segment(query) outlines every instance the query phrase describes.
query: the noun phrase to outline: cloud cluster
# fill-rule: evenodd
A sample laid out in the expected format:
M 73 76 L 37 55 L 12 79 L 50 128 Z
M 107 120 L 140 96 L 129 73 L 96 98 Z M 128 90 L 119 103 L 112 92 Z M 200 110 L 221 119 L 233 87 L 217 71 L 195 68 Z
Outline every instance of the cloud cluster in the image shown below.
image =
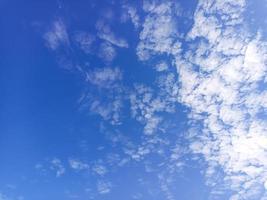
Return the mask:
M 124 3 L 122 7 L 124 12 L 122 16 L 122 20 L 123 22 L 128 20 L 129 18 L 136 29 L 140 27 L 140 16 L 138 15 L 136 7 L 135 7 L 131 5 L 125 4 Z
M 52 159 L 51 162 L 50 169 L 56 172 L 56 177 L 60 177 L 64 174 L 65 174 L 66 169 L 65 168 L 62 163 L 60 159 L 56 158 Z
M 101 194 L 106 194 L 110 192 L 112 187 L 112 184 L 110 182 L 101 180 L 102 181 L 98 181 L 97 184 L 97 189 L 100 195 Z
M 97 34 L 99 38 L 108 42 L 116 46 L 123 48 L 128 48 L 128 44 L 126 40 L 115 35 L 113 31 L 111 30 L 110 26 L 103 21 L 101 20 L 100 19 L 96 25 L 97 31 L 98 29 L 98 34 Z
M 120 68 L 114 67 L 116 68 L 108 67 L 104 67 L 102 68 L 97 68 L 93 70 L 84 71 L 86 81 L 89 85 L 86 91 L 80 100 L 81 107 L 87 109 L 89 108 L 91 112 L 99 115 L 105 120 L 109 122 L 114 125 L 121 123 L 120 118 L 121 120 L 121 110 L 123 106 L 124 94 L 125 93 L 124 88 L 121 83 L 123 78 L 122 72 Z
M 192 130 L 188 138 L 192 152 L 203 157 L 207 164 L 206 176 L 208 184 L 215 189 L 225 188 L 221 193 L 225 193 L 227 189 L 232 192 L 230 199 L 266 199 L 267 161 L 267 131 L 266 115 L 262 114 L 266 111 L 266 82 L 267 44 L 262 40 L 260 35 L 251 35 L 244 25 L 243 14 L 246 5 L 244 0 L 234 1 L 211 1 L 201 0 L 198 4 L 194 17 L 194 24 L 185 39 L 188 44 L 189 48 L 173 52 L 176 47 L 173 41 L 175 29 L 168 5 L 150 5 L 146 9 L 151 12 L 145 22 L 143 30 L 140 35 L 140 42 L 137 50 L 137 54 L 141 60 L 146 60 L 155 54 L 163 54 L 172 55 L 179 77 L 179 84 L 169 88 L 180 86 L 177 94 L 178 102 L 184 104 L 191 110 L 190 114 Z M 156 27 L 157 23 L 161 23 L 160 27 L 164 27 L 164 32 Z M 222 183 L 212 177 L 218 177 L 220 174 Z M 158 22 L 149 23 L 153 18 Z
M 94 50 L 93 45 L 96 39 L 96 38 L 93 34 L 83 31 L 78 31 L 78 32 L 74 34 L 73 39 L 77 44 L 79 48 L 87 54 L 91 54 L 93 53 L 92 51 Z
M 186 39 L 196 45 L 191 50 L 180 57 L 175 57 L 181 85 L 179 96 L 180 102 L 188 106 L 191 110 L 191 118 L 201 123 L 203 127 L 189 140 L 193 141 L 190 146 L 193 152 L 204 157 L 207 164 L 206 175 L 211 186 L 220 188 L 222 184 L 229 190 L 233 192 L 230 199 L 267 199 L 265 184 L 267 179 L 267 124 L 265 118 L 259 115 L 267 109 L 265 99 L 266 91 L 259 89 L 266 79 L 267 45 L 261 38 L 259 34 L 255 36 L 248 34 L 242 24 L 242 14 L 245 8 L 245 1 L 238 1 L 200 1 L 195 14 L 194 24 Z M 217 177 L 221 170 L 223 183 L 218 183 L 213 177 Z
M 52 49 L 52 50 L 56 50 L 58 48 L 62 45 L 65 46 L 65 45 L 69 45 L 69 37 L 67 32 L 66 27 L 62 20 L 59 19 L 54 21 L 49 31 L 44 34 L 44 39 L 46 40 L 48 47 Z
M 140 39 L 139 43 L 137 47 L 137 55 L 140 60 L 148 60 L 152 55 L 157 54 L 166 54 L 168 55 L 174 53 L 179 52 L 180 47 L 181 43 L 177 40 L 178 38 L 177 25 L 175 21 L 177 14 L 176 10 L 177 6 L 176 4 L 170 1 L 158 4 L 152 1 L 152 3 L 145 1 L 143 8 L 147 14 L 144 21 L 142 30 L 139 37 Z
M 246 0 L 200 0 L 194 14 L 194 23 L 185 37 L 179 33 L 176 19 L 179 15 L 179 5 L 171 1 L 164 2 L 156 1 L 144 1 L 143 8 L 145 14 L 142 26 L 139 18 L 134 7 L 125 7 L 129 16 L 136 27 L 142 27 L 136 51 L 139 60 L 146 61 L 154 57 L 161 57 L 155 68 L 159 76 L 156 82 L 156 89 L 137 83 L 126 98 L 124 88 L 121 83 L 123 79 L 122 72 L 119 68 L 106 67 L 95 69 L 82 69 L 87 84 L 95 87 L 86 92 L 82 101 L 93 112 L 98 114 L 105 120 L 114 125 L 122 124 L 120 116 L 125 99 L 129 100 L 132 117 L 143 125 L 143 131 L 138 144 L 132 142 L 117 134 L 110 139 L 115 143 L 120 143 L 124 158 L 115 153 L 107 159 L 107 162 L 127 163 L 131 160 L 135 162 L 144 161 L 147 172 L 152 172 L 155 168 L 159 169 L 158 178 L 161 188 L 167 199 L 175 199 L 170 189 L 174 181 L 173 175 L 184 165 L 180 158 L 187 152 L 179 143 L 177 135 L 164 135 L 166 131 L 170 132 L 170 124 L 166 123 L 166 115 L 175 113 L 176 105 L 182 105 L 188 107 L 190 120 L 188 124 L 191 128 L 185 138 L 189 144 L 188 147 L 193 158 L 204 159 L 206 168 L 205 173 L 207 184 L 213 188 L 213 199 L 230 192 L 229 199 L 233 200 L 246 199 L 267 199 L 267 124 L 266 120 L 267 102 L 267 94 L 266 90 L 267 82 L 267 44 L 262 38 L 260 32 L 255 35 L 251 34 L 245 25 L 244 14 L 246 7 Z M 96 26 L 97 30 L 97 37 L 102 41 L 97 55 L 109 63 L 117 56 L 116 48 L 128 48 L 127 41 L 117 36 L 105 22 L 99 21 Z M 44 35 L 48 45 L 52 50 L 69 44 L 69 38 L 64 25 L 61 21 L 56 21 L 52 26 L 51 30 Z M 94 37 L 85 33 L 80 33 L 74 37 L 81 49 L 86 53 L 91 53 Z M 110 182 L 99 180 L 97 184 L 97 189 L 100 194 L 110 193 L 112 186 Z M 102 163 L 93 166 L 92 171 L 102 178 L 107 172 L 107 168 Z M 70 160 L 71 167 L 78 170 L 86 169 L 90 166 L 77 160 Z M 58 177 L 65 172 L 59 160 L 55 159 L 52 163 Z M 155 164 L 147 157 L 152 154 L 160 157 L 160 163 Z M 176 65 L 176 69 L 171 68 Z
M 69 158 L 69 164 L 71 168 L 77 171 L 84 170 L 88 170 L 90 167 L 88 164 L 81 161 L 80 160 L 71 158 L 70 160 Z

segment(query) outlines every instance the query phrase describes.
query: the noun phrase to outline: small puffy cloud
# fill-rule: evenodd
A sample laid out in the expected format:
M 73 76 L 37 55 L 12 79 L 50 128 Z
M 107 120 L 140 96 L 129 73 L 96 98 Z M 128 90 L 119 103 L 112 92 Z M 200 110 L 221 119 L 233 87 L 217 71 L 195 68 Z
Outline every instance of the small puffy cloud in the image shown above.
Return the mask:
M 44 34 L 44 38 L 48 47 L 49 47 L 53 50 L 55 50 L 61 46 L 68 46 L 69 44 L 69 37 L 67 32 L 66 27 L 62 20 L 59 19 L 59 20 L 54 21 L 49 31 Z
M 167 95 L 163 95 L 162 97 L 160 91 L 157 96 L 155 92 L 152 88 L 142 85 L 137 85 L 134 92 L 132 92 L 129 98 L 130 98 L 132 116 L 138 121 L 144 124 L 144 132 L 145 134 L 150 135 L 154 133 L 159 130 L 159 126 L 162 122 L 162 118 L 160 114 L 162 112 L 173 112 L 172 108 L 173 102 L 169 101 L 172 99 Z
M 148 60 L 152 55 L 157 54 L 164 54 L 179 53 L 180 49 L 180 42 L 177 41 L 178 37 L 177 33 L 178 33 L 176 25 L 175 18 L 176 13 L 174 9 L 175 7 L 174 3 L 168 2 L 163 3 L 159 4 L 155 4 L 155 2 L 151 3 L 146 2 L 144 5 L 144 9 L 147 13 L 143 27 L 139 37 L 140 39 L 139 43 L 137 47 L 137 55 L 140 60 Z
M 122 79 L 122 73 L 120 69 L 118 68 L 114 68 L 107 67 L 103 68 L 100 68 L 90 72 L 87 75 L 87 80 L 91 83 L 101 88 L 112 88 L 116 83 Z
M 107 168 L 103 165 L 99 164 L 97 164 L 92 167 L 92 171 L 98 175 L 102 176 L 106 174 L 108 172 Z
M 160 72 L 168 70 L 168 64 L 165 62 L 162 62 L 158 63 L 155 67 L 158 72 Z
M 122 19 L 122 21 L 128 21 L 126 20 L 130 19 L 135 28 L 139 28 L 140 26 L 140 18 L 137 12 L 137 9 L 134 7 L 133 6 L 124 4 L 123 7 L 123 11 L 124 11 Z
M 93 113 L 99 114 L 104 120 L 109 121 L 112 125 L 120 124 L 120 115 L 123 105 L 124 95 L 124 89 L 121 82 L 123 77 L 121 70 L 118 68 L 104 67 L 106 68 L 100 68 L 93 70 L 87 72 L 87 76 L 86 80 L 91 84 L 91 87 L 94 92 L 89 92 L 85 94 L 81 101 L 87 107 L 89 107 L 90 111 Z
M 110 193 L 112 188 L 112 184 L 110 182 L 102 180 L 99 180 L 97 183 L 97 189 L 99 193 L 100 194 L 104 194 L 102 195 Z
M 77 170 L 85 170 L 89 169 L 89 165 L 88 164 L 76 159 L 69 159 L 69 164 L 72 169 Z
M 68 33 L 67 28 L 63 20 L 59 19 L 58 19 L 54 21 L 53 22 L 51 26 L 50 26 L 48 31 L 42 36 L 45 41 L 46 46 L 54 52 L 56 56 L 56 59 L 59 65 L 63 68 L 69 70 L 73 68 L 74 66 L 74 61 L 71 49 L 71 42 L 70 37 Z
M 50 169 L 56 172 L 56 177 L 61 177 L 64 173 L 65 175 L 65 170 L 66 172 L 65 168 L 62 163 L 60 159 L 56 158 L 55 158 L 51 160 L 50 163 Z
M 92 46 L 95 40 L 95 36 L 89 33 L 82 31 L 78 31 L 80 32 L 75 33 L 74 38 L 73 36 L 74 41 L 78 44 L 79 48 L 87 54 L 92 53 Z
M 110 26 L 105 23 L 105 22 L 100 20 L 100 21 L 97 22 L 96 27 L 98 31 L 98 36 L 99 38 L 108 42 L 118 47 L 124 48 L 128 48 L 128 44 L 126 40 L 119 37 L 115 35 L 115 33 L 111 30 Z
M 99 49 L 98 56 L 103 59 L 105 60 L 103 61 L 111 62 L 116 56 L 117 55 L 116 50 L 114 46 L 108 42 L 104 42 L 100 44 Z
M 187 140 L 191 141 L 189 147 L 194 156 L 198 155 L 206 161 L 207 167 L 206 172 L 207 184 L 215 189 L 213 194 L 222 195 L 227 191 L 232 191 L 231 199 L 267 199 L 266 192 L 265 193 L 267 174 L 266 156 L 267 126 L 261 112 L 266 111 L 266 91 L 260 86 L 266 80 L 267 74 L 266 66 L 267 60 L 267 43 L 258 35 L 251 35 L 244 24 L 244 11 L 246 2 L 242 0 L 212 1 L 204 0 L 199 2 L 194 15 L 194 24 L 185 38 L 189 48 L 183 49 L 179 43 L 179 39 L 171 2 L 160 4 L 156 1 L 147 1 L 144 5 L 144 9 L 147 13 L 140 36 L 140 40 L 137 49 L 137 54 L 140 60 L 148 60 L 154 55 L 168 54 L 172 58 L 177 68 L 178 82 L 171 72 L 163 78 L 159 78 L 159 85 L 163 89 L 162 94 L 167 95 L 162 102 L 160 97 L 153 108 L 152 104 L 154 98 L 151 92 L 144 92 L 144 94 L 134 94 L 130 96 L 133 116 L 149 126 L 149 120 L 158 116 L 154 113 L 165 111 L 167 101 L 178 102 L 190 109 L 189 115 L 194 134 L 189 132 Z M 157 120 L 152 120 L 150 128 L 156 127 Z M 168 187 L 162 185 L 163 189 L 170 198 Z M 175 153 L 170 156 L 174 160 L 180 156 Z M 158 72 L 163 68 L 158 67 Z

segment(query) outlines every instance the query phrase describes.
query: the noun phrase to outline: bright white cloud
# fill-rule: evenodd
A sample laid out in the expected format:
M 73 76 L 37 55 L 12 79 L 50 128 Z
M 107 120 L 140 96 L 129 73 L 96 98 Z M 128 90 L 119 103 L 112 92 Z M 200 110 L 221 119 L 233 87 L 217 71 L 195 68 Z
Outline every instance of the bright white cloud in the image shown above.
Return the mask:
M 139 37 L 140 39 L 139 43 L 137 47 L 137 54 L 140 60 L 146 60 L 156 53 L 169 54 L 174 53 L 178 53 L 180 50 L 180 42 L 176 39 L 178 39 L 176 24 L 174 18 L 174 14 L 173 10 L 177 6 L 170 2 L 165 2 L 161 4 L 149 3 L 145 1 L 144 5 L 144 9 L 147 13 L 143 27 Z

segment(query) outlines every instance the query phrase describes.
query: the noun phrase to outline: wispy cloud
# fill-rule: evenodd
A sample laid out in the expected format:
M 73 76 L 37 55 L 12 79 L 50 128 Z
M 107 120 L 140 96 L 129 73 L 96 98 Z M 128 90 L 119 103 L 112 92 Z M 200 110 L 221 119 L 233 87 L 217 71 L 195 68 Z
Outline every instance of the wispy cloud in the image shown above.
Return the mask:
M 112 184 L 110 182 L 103 180 L 99 180 L 97 183 L 97 189 L 100 195 L 101 193 L 102 195 L 110 193 L 112 188 Z
M 44 38 L 46 41 L 47 46 L 53 50 L 55 50 L 62 45 L 64 46 L 69 45 L 69 37 L 67 32 L 66 27 L 64 23 L 61 19 L 57 19 L 59 20 L 55 20 L 48 31 L 44 34 Z
M 56 158 L 52 159 L 51 162 L 50 169 L 56 172 L 56 177 L 61 177 L 64 173 L 65 175 L 65 170 L 66 172 L 65 168 L 62 163 L 60 159 Z
M 124 4 L 122 7 L 124 12 L 123 13 L 122 22 L 126 21 L 130 19 L 130 20 L 136 29 L 140 27 L 141 23 L 140 25 L 140 16 L 138 15 L 136 7 L 132 6 L 133 5 Z
M 115 34 L 111 29 L 109 25 L 104 22 L 104 21 L 101 20 L 97 22 L 96 27 L 98 31 L 98 34 L 97 34 L 99 38 L 105 40 L 110 43 L 118 47 L 124 48 L 128 48 L 128 44 L 126 40 L 115 35 Z
M 116 57 L 117 53 L 116 50 L 114 46 L 108 42 L 104 42 L 100 44 L 99 49 L 98 56 L 104 60 L 105 61 L 109 62 L 114 61 L 112 60 Z
M 90 167 L 88 164 L 81 161 L 77 159 L 69 159 L 69 164 L 71 168 L 77 171 L 84 170 L 88 170 Z
M 104 68 L 100 68 L 93 71 L 90 71 L 87 75 L 87 80 L 91 83 L 101 88 L 112 88 L 117 86 L 118 82 L 122 80 L 122 73 L 120 69 L 118 68 L 112 68 L 106 67 Z
M 84 31 L 78 31 L 78 32 L 74 34 L 73 38 L 74 40 L 77 44 L 79 48 L 87 54 L 92 54 L 94 49 L 93 48 L 93 43 L 94 43 L 96 39 L 94 35 L 90 33 L 88 33 Z
M 120 120 L 121 116 L 120 115 L 123 104 L 124 95 L 124 89 L 121 83 L 123 77 L 122 72 L 119 68 L 103 67 L 105 68 L 100 68 L 86 72 L 86 81 L 93 86 L 92 90 L 94 90 L 94 95 L 90 92 L 86 93 L 82 99 L 81 103 L 83 107 L 89 107 L 91 112 L 99 114 L 104 120 L 108 121 L 112 124 L 121 124 Z

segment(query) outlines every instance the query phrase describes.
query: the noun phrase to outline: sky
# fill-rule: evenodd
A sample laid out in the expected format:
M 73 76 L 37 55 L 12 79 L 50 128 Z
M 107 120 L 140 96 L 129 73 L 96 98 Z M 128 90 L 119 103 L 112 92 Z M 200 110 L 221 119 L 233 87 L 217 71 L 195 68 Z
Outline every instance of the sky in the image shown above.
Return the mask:
M 267 0 L 142 0 L 138 1 L 124 0 L 45 0 L 0 0 L 0 171 L 0 200 L 171 200 L 267 200 L 267 5 Z

